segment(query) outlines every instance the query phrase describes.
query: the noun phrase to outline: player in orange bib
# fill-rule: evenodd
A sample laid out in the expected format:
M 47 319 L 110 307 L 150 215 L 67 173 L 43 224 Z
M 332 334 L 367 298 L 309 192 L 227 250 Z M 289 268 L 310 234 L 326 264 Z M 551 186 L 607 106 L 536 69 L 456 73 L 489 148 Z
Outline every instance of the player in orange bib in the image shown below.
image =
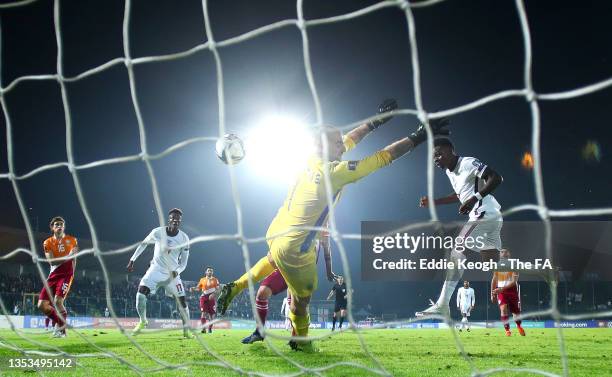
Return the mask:
M 67 312 L 64 306 L 65 299 L 71 287 L 76 266 L 76 260 L 72 259 L 55 261 L 49 259 L 64 257 L 74 254 L 78 252 L 78 245 L 76 237 L 65 234 L 65 220 L 61 217 L 57 216 L 50 220 L 50 228 L 53 235 L 45 240 L 43 245 L 43 249 L 51 267 L 47 282 L 49 287 L 49 291 L 43 286 L 39 295 L 38 308 L 47 316 L 52 320 L 55 325 L 54 337 L 65 337 L 67 332 L 65 332 Z M 55 308 L 61 312 L 61 319 L 57 312 Z M 51 300 L 53 300 L 55 307 L 51 304 Z
M 219 282 L 217 278 L 213 276 L 214 271 L 212 267 L 208 266 L 205 270 L 205 276 L 201 278 L 197 286 L 192 288 L 191 291 L 197 290 L 201 290 L 200 302 L 202 333 L 206 333 L 206 329 L 205 325 L 207 321 L 207 315 L 209 321 L 213 322 L 216 312 L 216 292 L 219 286 Z M 212 322 L 208 327 L 208 332 L 212 334 Z
M 491 285 L 491 300 L 494 304 L 496 299 L 500 309 L 501 317 L 505 330 L 506 336 L 511 336 L 510 326 L 508 320 L 510 311 L 515 317 L 521 314 L 520 301 L 520 292 L 518 282 L 518 273 L 513 271 L 494 271 Z M 503 248 L 500 252 L 500 265 L 510 257 L 510 251 Z M 526 336 L 525 332 L 521 325 L 522 320 L 515 320 L 516 326 L 521 336 Z

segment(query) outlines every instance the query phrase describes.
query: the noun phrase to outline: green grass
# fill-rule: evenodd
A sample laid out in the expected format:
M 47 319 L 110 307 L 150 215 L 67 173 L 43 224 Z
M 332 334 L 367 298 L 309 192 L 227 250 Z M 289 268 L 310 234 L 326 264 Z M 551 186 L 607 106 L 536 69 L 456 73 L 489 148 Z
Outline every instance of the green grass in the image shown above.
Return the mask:
M 450 330 L 369 330 L 362 333 L 369 350 L 393 376 L 467 376 L 471 374 L 470 365 L 460 354 Z M 527 337 L 514 336 L 506 337 L 501 329 L 477 329 L 469 333 L 457 333 L 471 362 L 480 370 L 495 368 L 535 368 L 558 374 L 563 373 L 556 329 L 528 329 Z M 242 345 L 239 340 L 249 332 L 238 330 L 218 330 L 211 334 L 202 335 L 202 340 L 224 361 L 243 370 L 276 374 L 296 372 L 300 370 L 280 357 L 266 344 Z M 563 329 L 566 346 L 570 376 L 612 376 L 612 329 Z M 346 332 L 318 342 L 319 352 L 309 354 L 291 351 L 282 340 L 273 341 L 283 355 L 307 367 L 320 368 L 335 363 L 348 361 L 370 367 L 375 365 L 362 349 L 354 333 Z M 218 363 L 196 339 L 182 340 L 179 331 L 140 334 L 136 339 L 142 348 L 164 362 L 175 365 L 183 363 Z M 160 366 L 145 356 L 116 330 L 82 330 L 81 334 L 92 343 L 107 350 L 144 369 L 152 369 Z M 73 373 L 44 371 L 45 376 L 94 376 L 113 377 L 138 375 L 125 365 L 111 358 L 97 356 L 79 359 L 81 365 Z M 73 354 L 100 353 L 95 348 L 72 332 L 66 339 L 51 339 L 49 334 L 27 329 L 23 334 L 31 339 Z M 190 365 L 188 370 L 175 369 L 146 374 L 160 376 L 235 376 L 239 374 L 226 368 L 210 365 Z M 30 350 L 53 350 L 30 343 L 9 330 L 1 330 L 0 335 L 0 357 L 20 356 L 14 352 L 1 346 L 7 344 Z M 373 373 L 352 366 L 342 365 L 322 372 L 326 376 L 365 376 Z M 0 375 L 7 376 L 36 375 L 30 371 L 7 371 L 5 358 L 0 367 Z M 527 375 L 519 371 L 495 374 L 505 376 Z M 318 335 L 329 333 L 322 330 L 312 332 Z M 278 334 L 287 334 L 279 329 Z

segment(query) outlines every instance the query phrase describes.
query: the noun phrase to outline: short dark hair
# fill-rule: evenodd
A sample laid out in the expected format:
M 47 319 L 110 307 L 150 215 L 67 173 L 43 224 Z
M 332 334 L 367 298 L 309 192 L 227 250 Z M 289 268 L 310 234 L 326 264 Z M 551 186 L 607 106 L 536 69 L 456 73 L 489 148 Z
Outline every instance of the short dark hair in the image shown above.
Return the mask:
M 210 270 L 214 270 L 214 268 L 210 266 L 206 266 L 205 270 L 212 269 Z
M 435 138 L 434 141 L 434 147 L 443 146 L 449 147 L 453 150 L 454 150 L 454 146 L 452 142 L 448 138 L 444 137 L 439 137 L 441 138 Z
M 168 215 L 171 215 L 172 213 L 176 213 L 180 215 L 181 217 L 183 214 L 183 213 L 181 209 L 177 208 L 175 208 L 171 209 L 168 213 Z
M 59 216 L 54 216 L 50 221 L 49 226 L 52 227 L 54 223 L 59 221 L 65 224 L 66 223 L 63 217 Z

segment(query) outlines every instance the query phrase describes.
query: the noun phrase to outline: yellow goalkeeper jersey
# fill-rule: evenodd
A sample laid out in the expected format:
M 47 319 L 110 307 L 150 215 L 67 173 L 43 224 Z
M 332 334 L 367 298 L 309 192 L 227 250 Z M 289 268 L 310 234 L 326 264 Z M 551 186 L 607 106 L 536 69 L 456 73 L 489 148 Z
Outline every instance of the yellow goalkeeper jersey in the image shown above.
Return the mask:
M 281 239 L 287 248 L 294 248 L 298 247 L 301 252 L 307 252 L 319 232 L 300 229 L 290 229 L 294 227 L 314 226 L 319 227 L 326 222 L 329 209 L 326 194 L 326 188 L 324 176 L 325 162 L 316 155 L 309 159 L 307 168 L 298 177 L 294 185 L 290 190 L 282 206 L 268 228 L 267 237 L 270 238 L 281 233 L 287 233 L 272 240 L 268 243 Z M 359 161 L 339 161 L 327 162 L 331 184 L 331 189 L 334 199 L 334 204 L 338 201 L 343 187 L 348 184 L 356 181 L 381 168 L 390 164 L 392 160 L 389 151 L 380 151 Z M 343 143 L 347 152 L 356 146 L 351 138 L 345 136 Z

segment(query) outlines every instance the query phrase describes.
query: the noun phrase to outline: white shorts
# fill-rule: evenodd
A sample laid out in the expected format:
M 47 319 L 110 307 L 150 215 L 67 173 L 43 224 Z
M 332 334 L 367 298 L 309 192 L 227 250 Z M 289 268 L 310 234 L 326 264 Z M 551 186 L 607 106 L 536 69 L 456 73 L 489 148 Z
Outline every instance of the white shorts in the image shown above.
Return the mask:
M 462 315 L 464 315 L 468 317 L 470 316 L 471 308 L 472 307 L 468 304 L 461 307 L 461 311 Z
M 464 238 L 465 248 L 475 251 L 490 250 L 492 249 L 501 250 L 502 246 L 501 237 L 501 230 L 504 222 L 499 219 L 492 220 L 471 220 L 464 225 L 459 233 L 458 237 Z M 472 242 L 468 242 L 468 237 L 472 239 Z
M 164 287 L 167 296 L 171 296 L 184 297 L 185 295 L 184 287 L 179 274 L 174 279 L 169 271 L 162 269 L 154 265 L 151 265 L 141 280 L 139 285 L 148 287 L 152 292 L 156 291 L 158 287 Z

